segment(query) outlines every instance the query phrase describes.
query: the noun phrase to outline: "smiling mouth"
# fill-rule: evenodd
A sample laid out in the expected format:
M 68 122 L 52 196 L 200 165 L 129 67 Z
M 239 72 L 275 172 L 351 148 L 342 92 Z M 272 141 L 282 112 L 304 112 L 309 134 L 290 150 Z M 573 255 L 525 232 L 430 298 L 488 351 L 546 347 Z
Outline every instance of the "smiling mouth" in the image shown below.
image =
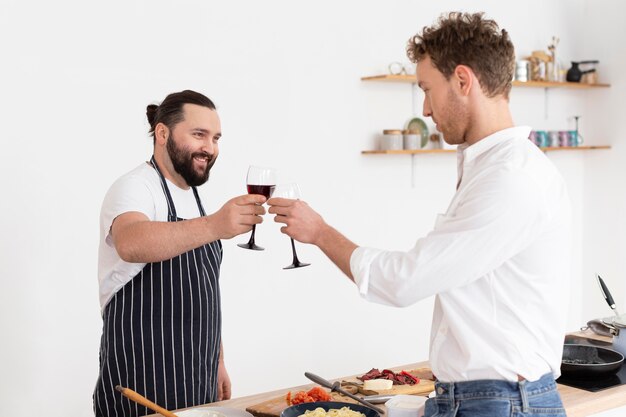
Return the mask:
M 194 154 L 193 157 L 194 160 L 203 164 L 207 164 L 210 162 L 211 158 L 208 154 Z

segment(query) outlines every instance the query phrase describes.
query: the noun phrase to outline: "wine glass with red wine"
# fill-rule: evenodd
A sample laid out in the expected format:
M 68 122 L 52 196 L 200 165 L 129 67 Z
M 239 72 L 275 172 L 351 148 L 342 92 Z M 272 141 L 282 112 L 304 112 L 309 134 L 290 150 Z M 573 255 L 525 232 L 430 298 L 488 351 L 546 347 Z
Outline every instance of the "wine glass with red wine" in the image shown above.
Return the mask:
M 300 189 L 297 183 L 289 183 L 287 184 L 280 184 L 276 186 L 273 193 L 273 197 L 277 197 L 291 199 L 301 199 L 301 194 Z M 294 240 L 295 239 L 291 238 L 291 243 L 293 259 L 291 264 L 282 269 L 293 269 L 308 266 L 311 264 L 300 262 L 297 256 Z
M 267 168 L 254 166 L 250 166 L 247 173 L 246 181 L 248 194 L 258 194 L 263 195 L 268 199 L 270 198 L 276 184 L 276 170 L 272 168 Z M 238 244 L 238 246 L 247 249 L 263 251 L 265 249 L 255 244 L 255 237 L 256 225 L 253 225 L 252 232 L 249 241 L 246 243 Z

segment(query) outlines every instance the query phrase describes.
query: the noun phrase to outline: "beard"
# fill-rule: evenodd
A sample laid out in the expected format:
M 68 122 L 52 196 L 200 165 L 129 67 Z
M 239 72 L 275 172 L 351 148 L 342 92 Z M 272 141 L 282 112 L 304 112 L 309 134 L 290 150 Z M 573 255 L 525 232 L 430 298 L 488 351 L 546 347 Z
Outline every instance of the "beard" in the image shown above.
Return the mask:
M 208 179 L 210 171 L 217 158 L 205 152 L 190 152 L 185 148 L 179 147 L 173 137 L 172 135 L 168 139 L 166 146 L 167 151 L 175 171 L 185 180 L 188 185 L 193 187 L 203 185 Z M 205 169 L 199 171 L 194 168 L 194 157 L 203 157 L 207 158 L 207 164 Z
M 451 90 L 449 90 L 447 96 L 447 104 L 441 115 L 448 120 L 438 120 L 439 126 L 445 140 L 448 144 L 455 145 L 461 144 L 465 142 L 467 131 L 467 127 L 468 111 L 461 101 L 461 99 Z

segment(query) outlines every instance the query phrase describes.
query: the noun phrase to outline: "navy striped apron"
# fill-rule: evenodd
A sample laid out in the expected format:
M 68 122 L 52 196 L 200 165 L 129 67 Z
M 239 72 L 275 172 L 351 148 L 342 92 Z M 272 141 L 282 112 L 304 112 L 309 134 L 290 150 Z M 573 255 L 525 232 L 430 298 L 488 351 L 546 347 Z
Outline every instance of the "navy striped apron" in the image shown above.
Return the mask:
M 172 410 L 217 401 L 217 374 L 221 337 L 221 318 L 219 272 L 222 256 L 222 246 L 219 240 L 164 261 L 146 264 L 142 271 L 121 288 L 112 298 L 103 311 L 103 329 L 100 351 L 100 371 L 93 397 L 95 415 L 110 417 L 142 416 L 153 412 L 125 398 L 115 388 L 117 384 L 130 388 L 163 407 Z M 150 162 L 159 175 L 167 201 L 169 222 L 183 221 L 178 216 L 166 182 L 153 157 Z M 192 186 L 201 217 L 205 215 L 197 190 Z

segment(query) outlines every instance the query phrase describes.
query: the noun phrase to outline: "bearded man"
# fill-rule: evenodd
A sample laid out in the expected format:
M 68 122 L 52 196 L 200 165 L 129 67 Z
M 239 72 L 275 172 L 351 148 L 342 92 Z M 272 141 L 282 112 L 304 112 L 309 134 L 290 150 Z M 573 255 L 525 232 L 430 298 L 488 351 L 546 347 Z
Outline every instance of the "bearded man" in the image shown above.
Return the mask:
M 231 384 L 224 364 L 221 337 L 221 316 L 219 278 L 222 250 L 221 239 L 228 239 L 251 230 L 254 225 L 262 222 L 264 196 L 245 194 L 229 200 L 215 213 L 206 215 L 196 188 L 206 182 L 219 153 L 218 144 L 221 134 L 220 120 L 212 101 L 200 93 L 187 90 L 168 95 L 159 106 L 152 104 L 146 108 L 154 144 L 154 153 L 151 159 L 120 178 L 112 185 L 105 197 L 100 213 L 99 289 L 103 320 L 99 375 L 93 396 L 95 416 L 137 416 L 147 414 L 151 411 L 123 397 L 114 389 L 118 385 L 130 388 L 168 409 L 179 409 L 230 398 Z

